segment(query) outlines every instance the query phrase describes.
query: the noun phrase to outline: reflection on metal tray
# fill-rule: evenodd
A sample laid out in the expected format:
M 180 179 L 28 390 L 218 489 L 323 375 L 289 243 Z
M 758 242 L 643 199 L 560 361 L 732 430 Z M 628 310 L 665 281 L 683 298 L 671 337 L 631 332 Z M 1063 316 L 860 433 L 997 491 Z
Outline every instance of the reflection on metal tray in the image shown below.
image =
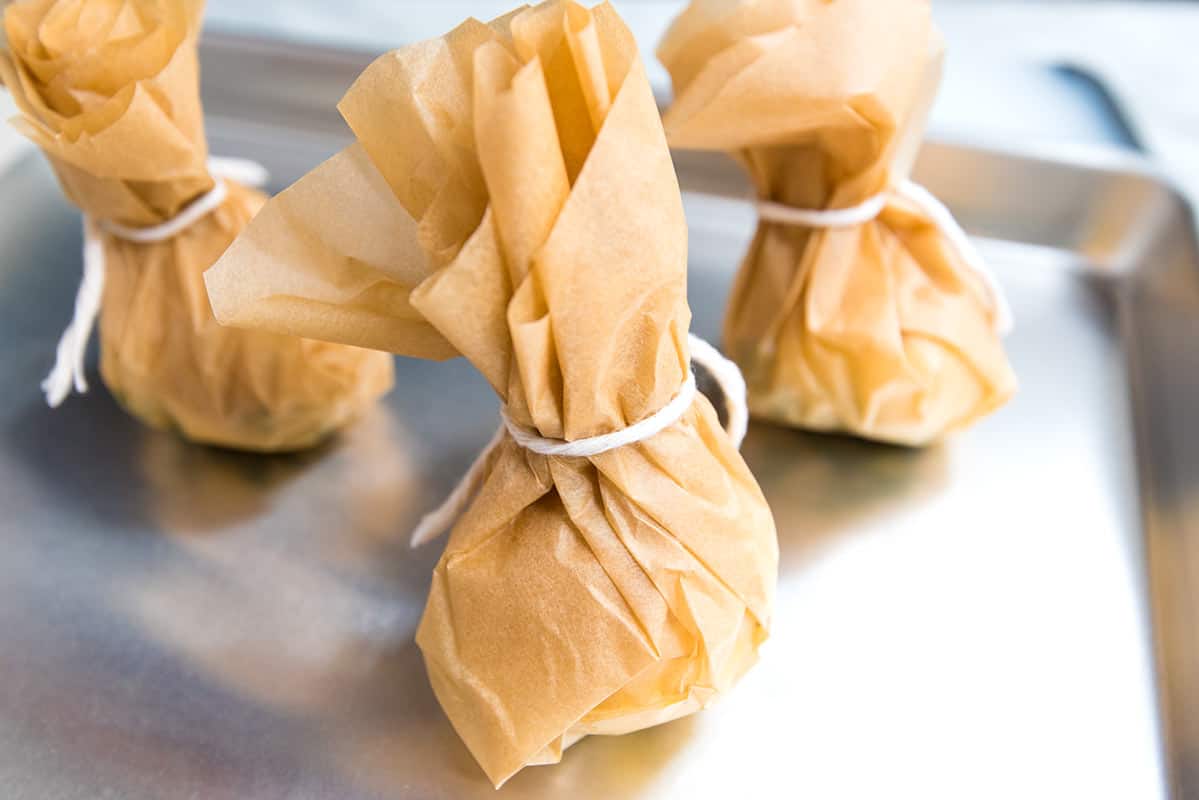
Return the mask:
M 1156 797 L 1168 790 L 1156 711 L 1149 596 L 1154 599 L 1175 784 L 1196 791 L 1198 677 L 1194 616 L 1184 602 L 1197 562 L 1199 431 L 1189 418 L 1199 403 L 1199 262 L 1186 209 L 1176 196 L 1133 163 L 1087 165 L 930 144 L 917 176 L 947 201 L 982 242 L 1008 289 L 1018 320 L 1008 346 L 1023 388 L 1010 407 L 941 447 L 912 451 L 754 424 L 744 450 L 777 515 L 782 556 L 776 630 L 759 666 L 716 709 L 629 737 L 585 739 L 557 767 L 528 768 L 502 789 L 504 797 Z M 313 454 L 258 458 L 194 447 L 131 422 L 101 389 L 49 412 L 36 389 L 71 305 L 78 265 L 78 223 L 39 158 L 17 163 L 0 182 L 0 335 L 5 343 L 0 419 L 0 789 L 5 798 L 488 798 L 496 796 L 439 711 L 412 640 L 438 547 L 409 552 L 405 532 L 446 492 L 495 428 L 495 398 L 469 364 L 401 361 L 395 394 L 359 425 Z M 204 47 L 205 93 L 214 152 L 260 158 L 284 184 L 347 141 L 332 106 L 368 58 L 214 37 Z M 698 333 L 715 337 L 727 288 L 754 221 L 737 171 L 719 158 L 679 155 L 687 202 L 691 231 L 691 296 Z

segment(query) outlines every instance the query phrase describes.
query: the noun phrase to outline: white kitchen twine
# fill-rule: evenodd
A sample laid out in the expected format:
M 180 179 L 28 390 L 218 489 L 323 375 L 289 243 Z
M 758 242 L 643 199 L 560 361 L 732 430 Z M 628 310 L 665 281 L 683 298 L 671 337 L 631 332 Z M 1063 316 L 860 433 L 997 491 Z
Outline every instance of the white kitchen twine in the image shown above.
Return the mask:
M 102 232 L 133 243 L 144 244 L 165 241 L 177 235 L 219 207 L 227 197 L 225 178 L 236 180 L 241 184 L 256 187 L 264 185 L 269 178 L 267 171 L 259 163 L 235 158 L 211 158 L 208 163 L 210 172 L 217 177 L 214 188 L 188 205 L 174 217 L 160 224 L 148 227 L 131 227 L 112 222 L 91 219 L 85 215 L 83 223 L 83 276 L 76 295 L 73 319 L 64 331 L 57 346 L 55 366 L 41 384 L 48 405 L 56 409 L 72 391 L 84 394 L 88 389 L 84 366 L 87 347 L 101 304 L 106 268 Z
M 1000 284 L 966 234 L 945 205 L 923 187 L 910 180 L 904 180 L 893 189 L 897 195 L 911 202 L 927 215 L 948 239 L 969 267 L 983 283 L 995 308 L 994 327 L 999 336 L 1006 336 L 1013 328 L 1013 319 L 1010 306 Z M 818 228 L 841 228 L 857 226 L 875 219 L 885 208 L 889 192 L 883 191 L 854 206 L 840 209 L 817 210 L 797 208 L 766 200 L 756 201 L 760 219 L 781 224 Z
M 537 431 L 514 422 L 501 408 L 501 423 L 494 435 L 440 507 L 425 515 L 412 533 L 411 547 L 418 547 L 438 537 L 448 530 L 462 514 L 481 484 L 491 455 L 507 434 L 520 446 L 540 455 L 566 457 L 589 457 L 649 439 L 678 421 L 691 405 L 697 392 L 695 374 L 688 368 L 688 375 L 673 399 L 651 416 L 615 432 L 572 441 L 542 437 Z M 748 424 L 746 385 L 739 368 L 704 340 L 690 334 L 689 343 L 692 359 L 706 368 L 716 382 L 725 398 L 728 416 L 727 434 L 738 449 L 745 438 Z

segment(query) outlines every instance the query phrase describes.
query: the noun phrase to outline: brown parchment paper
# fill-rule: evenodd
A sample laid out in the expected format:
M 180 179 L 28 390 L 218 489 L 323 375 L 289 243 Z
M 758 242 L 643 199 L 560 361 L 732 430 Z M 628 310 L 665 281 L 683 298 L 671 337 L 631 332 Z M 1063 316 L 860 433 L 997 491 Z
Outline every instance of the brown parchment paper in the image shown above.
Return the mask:
M 262 194 L 229 182 L 229 195 L 221 207 L 166 243 L 132 244 L 104 234 L 106 273 L 100 324 L 102 378 L 127 410 L 155 427 L 172 428 L 197 441 L 250 450 L 288 450 L 309 446 L 357 415 L 392 385 L 392 364 L 386 354 L 266 333 L 231 330 L 218 325 L 211 312 L 202 276 L 265 201 Z M 45 151 L 68 197 L 90 217 L 146 227 L 167 220 L 214 185 L 206 167 L 207 152 L 199 100 L 196 43 L 204 4 L 198 0 L 22 0 L 4 8 L 5 48 L 0 51 L 0 75 L 22 113 L 13 123 Z
M 995 308 L 982 283 L 928 217 L 906 200 L 893 194 L 879 218 L 857 227 L 816 230 L 762 221 L 742 263 L 728 307 L 724 330 L 725 348 L 746 374 L 753 414 L 804 428 L 849 432 L 869 438 L 912 445 L 923 444 L 968 425 L 1007 402 L 1017 385 L 993 325 Z M 942 42 L 931 21 L 928 0 L 693 0 L 667 32 L 657 53 L 674 80 L 675 100 L 663 118 L 672 147 L 729 151 L 749 172 L 759 197 L 806 210 L 851 207 L 909 176 L 940 77 Z
M 686 224 L 665 137 L 634 41 L 612 8 L 551 1 L 484 24 L 470 19 L 445 36 L 384 55 L 363 73 L 339 105 L 358 141 L 271 202 L 207 275 L 219 319 L 429 357 L 463 354 L 485 375 L 515 420 L 551 437 L 577 439 L 621 429 L 656 412 L 676 394 L 687 371 Z M 566 747 L 587 734 L 618 734 L 661 723 L 704 707 L 752 666 L 768 628 L 777 568 L 777 547 L 772 519 L 760 489 L 702 396 L 677 423 L 646 441 L 586 459 L 536 456 L 506 438 L 494 453 L 479 494 L 450 534 L 417 635 L 434 690 L 456 730 L 497 786 L 526 764 L 556 762 Z

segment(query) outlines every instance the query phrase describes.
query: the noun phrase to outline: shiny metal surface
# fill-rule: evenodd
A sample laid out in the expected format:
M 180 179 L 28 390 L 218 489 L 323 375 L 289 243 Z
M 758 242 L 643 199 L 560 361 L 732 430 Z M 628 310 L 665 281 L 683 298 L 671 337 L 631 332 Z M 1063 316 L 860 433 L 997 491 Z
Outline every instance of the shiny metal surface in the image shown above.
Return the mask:
M 1199 792 L 1199 673 L 1194 591 L 1199 552 L 1199 429 L 1192 423 L 1199 394 L 1199 260 L 1186 206 L 1135 162 L 1074 163 L 937 144 L 926 149 L 917 176 L 945 199 L 982 243 L 1009 291 L 1018 325 L 1008 344 L 1023 390 L 1009 408 L 939 448 L 911 451 L 754 424 L 744 450 L 776 513 L 782 555 L 776 629 L 760 665 L 716 709 L 633 736 L 584 740 L 558 766 L 526 769 L 502 790 L 502 797 L 1161 797 L 1168 791 L 1156 704 L 1150 612 L 1153 597 L 1177 797 Z M 409 552 L 405 533 L 452 485 L 495 427 L 495 398 L 468 364 L 400 361 L 398 390 L 367 419 L 317 452 L 293 458 L 248 456 L 190 446 L 128 420 L 101 389 L 49 412 L 36 389 L 70 309 L 78 268 L 78 223 L 41 160 L 30 157 L 0 176 L 0 565 L 0 796 L 7 798 L 487 798 L 495 795 L 439 711 L 412 640 L 438 547 Z M 204 48 L 205 92 L 214 152 L 262 159 L 285 184 L 346 141 L 332 105 L 367 57 L 211 38 Z M 754 221 L 748 204 L 690 193 L 692 300 L 697 333 L 716 337 L 725 294 Z M 678 165 L 685 188 L 736 196 L 741 178 L 718 159 L 683 156 Z

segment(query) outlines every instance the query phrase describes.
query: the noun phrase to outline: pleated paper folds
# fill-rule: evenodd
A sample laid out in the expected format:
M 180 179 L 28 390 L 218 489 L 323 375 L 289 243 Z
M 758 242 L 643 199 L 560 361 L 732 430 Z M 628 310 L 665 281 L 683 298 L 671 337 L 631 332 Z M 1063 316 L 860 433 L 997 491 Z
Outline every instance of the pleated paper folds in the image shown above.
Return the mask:
M 385 354 L 281 335 L 232 330 L 218 325 L 211 312 L 202 276 L 265 201 L 264 195 L 231 182 L 224 204 L 168 241 L 138 245 L 101 232 L 106 267 L 100 320 L 102 377 L 117 400 L 149 425 L 177 430 L 195 441 L 249 450 L 279 451 L 309 447 L 362 412 L 392 385 L 392 363 Z M 70 200 L 92 219 L 137 227 L 154 226 L 171 218 L 215 186 L 206 166 L 207 151 L 199 95 L 196 43 L 204 4 L 198 0 L 24 0 L 5 7 L 6 50 L 0 51 L 0 75 L 22 113 L 14 123 L 45 152 Z
M 551 2 L 485 23 L 469 20 L 445 36 L 386 54 L 363 73 L 339 105 L 358 142 L 272 201 L 207 276 L 214 306 L 221 320 L 429 357 L 464 355 L 485 375 L 513 419 L 547 437 L 574 440 L 619 430 L 654 413 L 674 397 L 687 374 L 686 229 L 678 187 L 660 121 L 632 36 L 611 8 Z M 778 558 L 773 522 L 761 491 L 702 395 L 679 421 L 650 439 L 589 458 L 540 457 L 505 438 L 491 458 L 481 490 L 449 537 L 417 635 L 434 690 L 458 733 L 497 786 L 527 764 L 554 762 L 580 736 L 629 732 L 691 713 L 727 690 L 753 663 L 768 629 Z
M 744 258 L 727 311 L 724 330 L 725 350 L 745 371 L 754 415 L 804 428 L 848 432 L 868 438 L 912 445 L 924 444 L 966 426 L 1005 404 L 1017 387 L 997 331 L 998 307 L 984 282 L 926 210 L 892 189 L 908 177 L 939 80 L 942 46 L 926 0 L 693 0 L 664 37 L 658 55 L 673 77 L 675 98 L 664 120 L 673 147 L 729 151 L 746 168 L 761 199 L 799 209 L 845 209 L 888 191 L 884 210 L 873 220 L 847 227 L 821 228 L 762 221 Z

